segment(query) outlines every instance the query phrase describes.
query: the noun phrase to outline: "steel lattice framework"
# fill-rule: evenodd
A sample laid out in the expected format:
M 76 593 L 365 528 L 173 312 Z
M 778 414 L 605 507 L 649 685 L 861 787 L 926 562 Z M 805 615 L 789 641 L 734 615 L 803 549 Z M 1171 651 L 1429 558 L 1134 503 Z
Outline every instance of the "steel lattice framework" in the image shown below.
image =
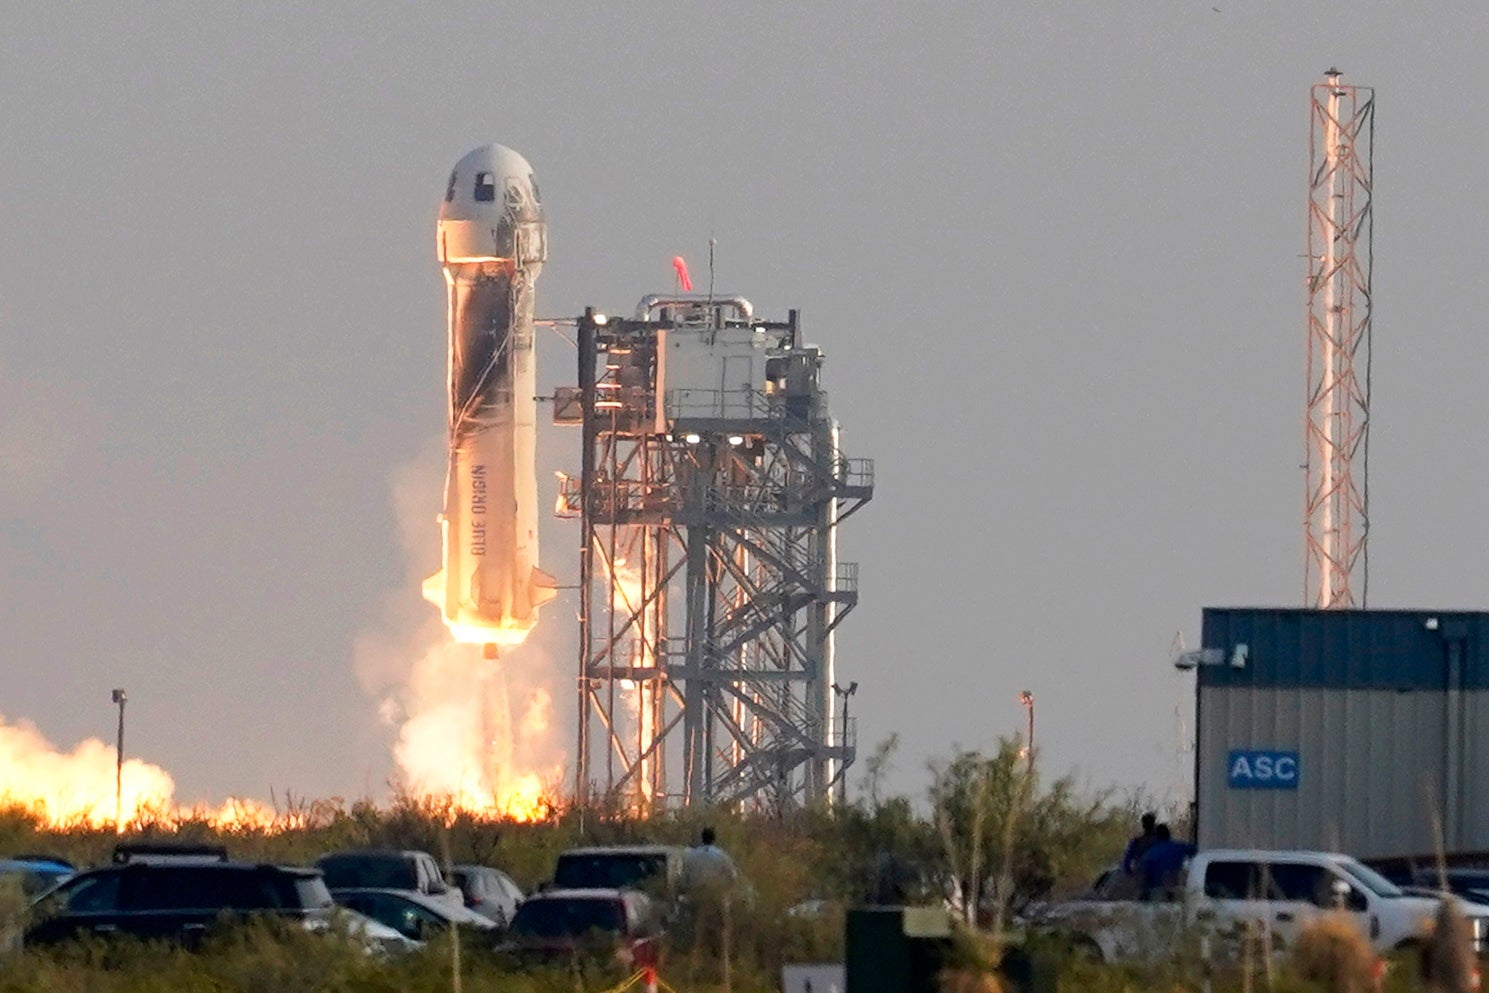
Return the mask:
M 1312 90 L 1308 273 L 1305 542 L 1305 601 L 1319 608 L 1365 606 L 1367 587 L 1368 486 L 1367 481 L 1370 390 L 1373 148 L 1374 90 L 1340 83 L 1340 72 L 1332 68 Z
M 872 495 L 872 461 L 843 458 L 819 379 L 822 353 L 799 343 L 796 313 L 786 323 L 756 320 L 747 301 L 648 297 L 635 320 L 605 319 L 588 310 L 579 323 L 579 387 L 556 396 L 556 419 L 583 425 L 581 473 L 562 480 L 558 513 L 581 519 L 579 714 L 575 788 L 578 802 L 639 811 L 680 804 L 748 804 L 773 808 L 828 799 L 854 757 L 853 725 L 835 709 L 834 630 L 857 603 L 857 566 L 836 561 L 836 528 Z

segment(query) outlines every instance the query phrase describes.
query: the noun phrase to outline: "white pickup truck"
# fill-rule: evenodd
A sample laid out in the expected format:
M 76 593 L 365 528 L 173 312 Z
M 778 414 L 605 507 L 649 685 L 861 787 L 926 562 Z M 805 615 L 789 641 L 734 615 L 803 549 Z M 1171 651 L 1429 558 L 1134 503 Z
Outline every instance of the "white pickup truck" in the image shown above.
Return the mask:
M 1377 952 L 1389 952 L 1423 941 L 1439 906 L 1437 899 L 1408 894 L 1349 855 L 1304 851 L 1208 850 L 1192 856 L 1182 883 L 1164 900 L 1138 901 L 1116 895 L 1129 889 L 1119 884 L 1120 869 L 1109 870 L 1083 898 L 1050 906 L 1029 922 L 1038 928 L 1072 937 L 1080 947 L 1107 962 L 1156 958 L 1177 951 L 1185 940 L 1223 938 L 1245 932 L 1266 933 L 1273 949 L 1287 948 L 1311 919 L 1338 909 L 1349 915 Z M 1465 903 L 1461 906 L 1473 926 L 1476 948 L 1482 951 L 1489 932 L 1489 906 Z

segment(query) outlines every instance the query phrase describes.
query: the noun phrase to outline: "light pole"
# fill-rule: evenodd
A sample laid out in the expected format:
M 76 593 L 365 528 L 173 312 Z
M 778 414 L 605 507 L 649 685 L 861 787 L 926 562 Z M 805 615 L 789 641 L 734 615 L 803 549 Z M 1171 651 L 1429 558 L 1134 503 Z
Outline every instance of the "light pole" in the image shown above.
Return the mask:
M 1031 691 L 1023 690 L 1020 694 L 1020 702 L 1026 710 L 1027 720 L 1027 731 L 1025 748 L 1026 768 L 1026 773 L 1032 773 L 1034 757 L 1033 756 L 1035 728 L 1034 713 L 1034 697 Z
M 836 683 L 832 684 L 831 689 L 842 700 L 842 735 L 845 741 L 839 743 L 845 745 L 850 726 L 849 721 L 849 698 L 857 692 L 858 682 L 853 681 L 845 688 Z M 846 804 L 847 794 L 846 770 L 841 758 L 837 770 L 837 799 L 839 804 Z
M 112 692 L 112 702 L 118 706 L 118 717 L 116 747 L 116 834 L 122 834 L 122 769 L 124 758 L 124 719 L 127 697 L 124 688 L 114 688 Z

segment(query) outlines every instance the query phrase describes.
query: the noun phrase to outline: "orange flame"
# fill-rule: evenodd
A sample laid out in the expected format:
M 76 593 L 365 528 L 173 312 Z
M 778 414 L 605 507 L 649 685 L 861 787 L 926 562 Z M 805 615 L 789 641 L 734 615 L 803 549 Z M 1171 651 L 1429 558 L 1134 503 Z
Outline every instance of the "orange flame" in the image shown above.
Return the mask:
M 415 665 L 407 683 L 388 709 L 399 729 L 394 754 L 406 787 L 416 795 L 447 798 L 455 808 L 477 815 L 537 821 L 558 806 L 555 797 L 562 767 L 541 770 L 530 759 L 552 735 L 550 698 L 542 687 L 531 688 L 518 723 L 514 724 L 509 684 L 509 661 L 483 658 L 477 647 L 444 638 L 428 648 Z
M 57 751 L 29 721 L 7 724 L 0 717 L 0 800 L 32 811 L 48 824 L 83 824 L 94 827 L 114 824 L 116 813 L 116 750 L 98 739 L 86 739 L 69 752 Z M 168 807 L 174 791 L 174 781 L 162 768 L 132 758 L 124 763 L 118 810 L 126 824 L 147 809 Z
M 188 820 L 203 821 L 222 828 L 267 828 L 277 824 L 276 812 L 267 805 L 254 800 L 231 799 L 219 807 L 204 806 L 184 807 L 175 805 L 173 777 L 158 766 L 140 759 L 126 759 L 116 785 L 117 749 L 96 738 L 83 741 L 68 752 L 57 749 L 28 721 L 7 723 L 0 717 L 0 805 L 23 808 L 45 825 L 56 828 L 79 826 L 98 828 L 132 824 L 144 822 L 169 825 Z
M 484 818 L 543 819 L 557 809 L 563 762 L 554 746 L 550 696 L 540 679 L 524 671 L 523 657 L 539 652 L 536 646 L 522 644 L 526 632 L 499 632 L 504 654 L 500 662 L 481 658 L 481 648 L 459 642 L 461 634 L 479 644 L 494 641 L 490 630 L 448 632 L 419 603 L 417 615 L 389 617 L 391 630 L 366 634 L 357 641 L 358 669 L 369 690 L 382 700 L 382 717 L 398 731 L 393 753 L 401 774 L 401 787 L 416 798 L 448 802 L 453 810 Z M 98 739 L 87 739 L 68 751 L 54 747 L 31 723 L 0 719 L 0 806 L 24 807 L 47 825 L 104 828 L 116 825 L 115 748 Z M 255 799 L 233 798 L 220 805 L 177 805 L 173 778 L 159 766 L 133 757 L 124 762 L 117 816 L 124 826 L 147 823 L 165 827 L 194 821 L 227 830 L 284 831 L 307 822 L 305 810 L 281 810 Z M 431 481 L 441 478 L 432 468 L 444 461 L 444 438 L 433 438 L 426 453 L 394 477 L 394 499 L 408 556 L 411 588 L 428 572 L 427 507 L 432 503 Z M 515 696 L 509 696 L 509 678 L 519 691 Z
M 417 797 L 447 801 L 452 809 L 481 817 L 536 821 L 554 813 L 563 770 L 557 762 L 545 770 L 530 760 L 552 736 L 551 699 L 542 687 L 532 689 L 514 725 L 506 664 L 480 658 L 480 649 L 442 639 L 416 665 L 401 701 L 390 703 L 391 716 L 401 715 L 395 753 L 407 790 Z M 0 807 L 22 808 L 48 827 L 126 828 L 140 823 L 170 828 L 189 821 L 231 831 L 282 831 L 297 826 L 301 818 L 254 799 L 232 798 L 220 805 L 177 805 L 174 780 L 162 767 L 134 757 L 124 761 L 116 799 L 116 748 L 94 737 L 83 741 L 69 751 L 57 748 L 29 721 L 7 722 L 0 716 Z
M 631 666 L 640 669 L 654 669 L 656 664 L 654 644 L 655 608 L 647 603 L 647 595 L 656 591 L 646 591 L 641 569 L 624 556 L 617 556 L 609 571 L 611 586 L 611 608 L 619 623 L 631 622 L 627 647 Z M 659 721 L 657 702 L 650 690 L 654 684 L 630 679 L 619 679 L 616 684 L 624 692 L 623 700 L 635 722 L 634 733 L 638 752 L 644 751 L 655 738 Z M 639 759 L 636 790 L 643 807 L 655 799 L 651 771 L 655 758 Z
M 308 823 L 306 810 L 279 811 L 265 802 L 249 798 L 231 798 L 219 805 L 202 804 L 180 805 L 174 801 L 175 781 L 162 767 L 140 759 L 127 759 L 123 766 L 116 825 L 116 749 L 98 739 L 87 739 L 67 752 L 54 747 L 30 722 L 7 723 L 0 717 L 0 808 L 19 808 L 34 816 L 39 824 L 52 829 L 147 826 L 173 828 L 192 821 L 230 832 L 257 831 L 270 833 L 298 828 Z M 482 817 L 534 821 L 550 817 L 557 808 L 554 798 L 559 769 L 553 770 L 551 781 L 538 772 L 514 772 L 498 766 L 495 772 L 477 772 L 452 782 L 436 776 L 417 796 L 447 802 L 451 811 Z M 547 698 L 542 696 L 525 714 L 519 732 L 539 735 L 548 727 Z

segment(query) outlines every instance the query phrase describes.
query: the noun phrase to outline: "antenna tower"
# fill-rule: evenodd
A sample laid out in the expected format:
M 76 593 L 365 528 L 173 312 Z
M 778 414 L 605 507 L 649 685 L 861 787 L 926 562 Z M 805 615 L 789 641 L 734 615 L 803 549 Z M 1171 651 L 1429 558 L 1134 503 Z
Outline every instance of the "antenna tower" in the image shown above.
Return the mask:
M 1308 276 L 1305 541 L 1305 601 L 1318 608 L 1365 607 L 1368 587 L 1368 436 L 1370 388 L 1374 89 L 1341 84 L 1341 71 L 1331 68 L 1312 90 L 1308 256 Z

